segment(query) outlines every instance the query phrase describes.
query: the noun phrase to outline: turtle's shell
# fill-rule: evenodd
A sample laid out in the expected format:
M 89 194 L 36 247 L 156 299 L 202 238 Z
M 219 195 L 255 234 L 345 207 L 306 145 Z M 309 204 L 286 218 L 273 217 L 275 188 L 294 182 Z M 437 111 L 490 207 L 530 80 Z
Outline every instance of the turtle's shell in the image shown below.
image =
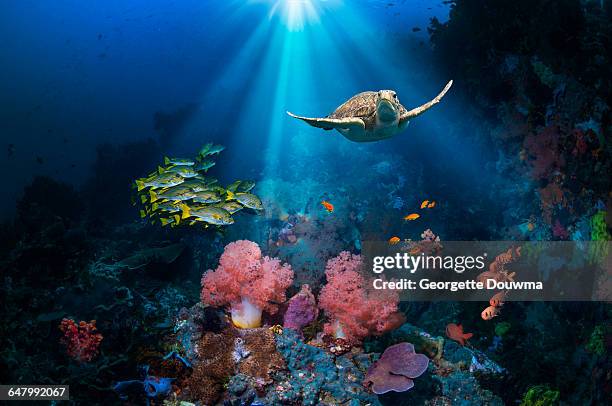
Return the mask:
M 358 94 L 352 97 L 340 106 L 332 113 L 327 117 L 337 119 L 354 117 L 363 118 L 373 117 L 376 113 L 376 108 L 378 97 L 378 92 L 372 91 L 367 91 Z M 402 114 L 407 110 L 399 103 L 399 113 Z

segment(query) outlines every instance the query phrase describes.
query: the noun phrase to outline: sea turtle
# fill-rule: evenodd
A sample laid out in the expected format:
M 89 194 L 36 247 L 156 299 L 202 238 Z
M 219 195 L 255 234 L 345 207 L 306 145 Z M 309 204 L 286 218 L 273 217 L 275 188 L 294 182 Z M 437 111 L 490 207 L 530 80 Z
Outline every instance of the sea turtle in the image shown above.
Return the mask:
M 304 121 L 312 126 L 329 130 L 336 129 L 349 140 L 356 142 L 373 142 L 392 137 L 406 127 L 409 120 L 421 114 L 439 102 L 453 84 L 452 79 L 446 85 L 442 91 L 432 100 L 408 112 L 399 101 L 396 92 L 392 90 L 368 91 L 357 94 L 341 105 L 331 114 L 323 118 L 310 118 L 295 115 L 291 112 L 287 112 L 290 116 Z

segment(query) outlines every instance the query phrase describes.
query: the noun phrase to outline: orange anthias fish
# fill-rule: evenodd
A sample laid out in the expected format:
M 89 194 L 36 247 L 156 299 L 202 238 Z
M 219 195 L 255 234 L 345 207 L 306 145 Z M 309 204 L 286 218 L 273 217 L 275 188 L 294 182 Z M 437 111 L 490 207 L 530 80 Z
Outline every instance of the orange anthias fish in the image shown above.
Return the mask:
M 418 219 L 420 216 L 420 215 L 416 213 L 412 213 L 404 217 L 404 220 L 411 221 Z
M 505 302 L 506 295 L 506 291 L 501 291 L 492 296 L 489 302 L 491 306 L 498 307 L 503 306 Z
M 412 255 L 416 255 L 422 252 L 420 247 L 419 246 L 415 246 L 409 250 L 409 254 Z
M 427 208 L 434 208 L 436 204 L 436 202 L 435 201 L 431 201 L 427 206 Z
M 400 242 L 400 238 L 396 236 L 392 236 L 388 241 L 390 245 L 394 245 Z
M 321 201 L 321 205 L 330 213 L 332 213 L 334 210 L 334 205 L 327 201 Z
M 446 335 L 451 339 L 456 341 L 463 346 L 465 345 L 466 341 L 472 337 L 474 333 L 464 333 L 463 328 L 461 324 L 458 325 L 454 323 L 451 323 L 446 326 Z
M 426 208 L 427 206 L 428 208 L 429 200 L 425 200 L 421 203 L 420 208 L 422 209 Z
M 499 314 L 499 308 L 495 306 L 489 306 L 482 311 L 481 316 L 483 320 L 490 320 L 495 317 Z

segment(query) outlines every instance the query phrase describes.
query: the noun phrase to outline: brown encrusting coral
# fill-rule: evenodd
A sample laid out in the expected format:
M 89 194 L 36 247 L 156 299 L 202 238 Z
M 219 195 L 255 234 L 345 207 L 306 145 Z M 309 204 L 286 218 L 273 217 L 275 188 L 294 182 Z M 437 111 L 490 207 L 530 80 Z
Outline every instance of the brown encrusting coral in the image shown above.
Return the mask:
M 231 377 L 239 373 L 244 375 L 264 387 L 272 382 L 270 375 L 273 371 L 284 369 L 285 365 L 283 357 L 277 352 L 274 333 L 267 328 L 245 329 L 238 329 L 230 327 L 219 333 L 205 332 L 197 344 L 197 350 L 198 357 L 193 366 L 193 372 L 185 381 L 182 387 L 185 397 L 191 400 L 198 400 L 204 405 L 211 405 L 218 401 L 225 390 L 225 386 Z
M 200 340 L 197 346 L 197 353 L 206 356 L 200 356 L 199 361 L 193 365 L 193 373 L 185 382 L 183 389 L 188 397 L 192 399 L 197 399 L 205 405 L 210 405 L 215 403 L 221 395 L 223 391 L 223 385 L 234 372 L 235 367 L 232 355 L 234 343 L 234 335 L 232 330 L 227 330 L 221 333 L 206 332 Z
M 272 383 L 270 375 L 273 371 L 285 368 L 285 362 L 283 358 L 276 348 L 275 333 L 266 328 L 259 328 L 257 329 L 249 329 L 238 331 L 243 346 L 246 352 L 246 356 L 238 362 L 238 372 L 257 379 L 262 379 L 266 383 Z

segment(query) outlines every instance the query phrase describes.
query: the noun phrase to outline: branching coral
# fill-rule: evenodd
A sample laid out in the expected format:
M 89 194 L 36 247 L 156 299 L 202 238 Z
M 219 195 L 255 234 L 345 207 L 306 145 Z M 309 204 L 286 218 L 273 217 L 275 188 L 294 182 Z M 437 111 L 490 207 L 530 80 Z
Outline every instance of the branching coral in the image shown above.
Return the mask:
M 506 251 L 499 254 L 489 266 L 489 271 L 484 272 L 477 276 L 477 280 L 484 283 L 488 279 L 493 279 L 499 282 L 504 281 L 512 281 L 514 274 L 509 272 L 505 266 L 515 261 L 521 256 L 521 246 L 516 248 L 510 248 Z
M 439 236 L 433 233 L 432 229 L 425 229 L 421 235 L 422 240 L 418 241 L 408 241 L 403 244 L 402 250 L 408 251 L 412 255 L 418 255 L 422 253 L 426 255 L 433 255 L 439 252 L 443 247 Z
M 359 271 L 362 266 L 361 256 L 344 251 L 336 257 L 328 261 L 326 269 L 327 284 L 322 288 L 319 298 L 319 305 L 327 314 L 329 321 L 324 327 L 326 334 L 345 339 L 350 343 L 355 344 L 359 343 L 366 337 L 370 335 L 379 335 L 400 325 L 403 321 L 403 316 L 398 311 L 398 294 L 390 291 L 376 291 L 367 289 L 366 282 Z
M 489 278 L 499 282 L 512 281 L 516 272 L 510 272 L 505 266 L 516 261 L 521 255 L 522 246 L 515 248 L 510 248 L 505 252 L 500 253 L 489 266 L 489 270 L 482 273 L 477 276 L 477 280 L 482 283 L 486 283 Z M 482 311 L 481 316 L 483 320 L 490 320 L 499 314 L 499 309 L 504 303 L 507 292 L 503 291 L 499 291 L 490 299 L 489 306 Z
M 293 280 L 293 272 L 289 264 L 281 264 L 279 259 L 263 257 L 259 246 L 251 241 L 240 240 L 227 244 L 219 262 L 219 267 L 215 270 L 209 270 L 202 276 L 202 285 L 201 298 L 204 303 L 215 306 L 223 306 L 230 305 L 233 324 L 241 328 L 253 328 L 261 326 L 262 311 L 266 311 L 272 314 L 277 313 L 278 307 L 275 303 L 285 302 L 285 291 L 291 284 Z

